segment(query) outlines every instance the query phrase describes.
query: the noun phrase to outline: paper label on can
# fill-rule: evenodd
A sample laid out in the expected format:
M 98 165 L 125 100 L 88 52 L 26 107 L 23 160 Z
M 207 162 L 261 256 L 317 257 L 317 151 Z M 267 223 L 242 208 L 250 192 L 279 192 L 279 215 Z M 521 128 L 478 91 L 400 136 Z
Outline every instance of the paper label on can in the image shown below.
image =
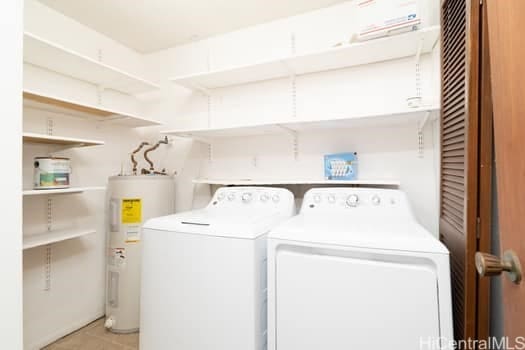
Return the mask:
M 134 198 L 132 199 L 122 199 L 121 212 L 121 222 L 124 224 L 137 224 L 141 223 L 142 219 L 142 203 L 141 199 Z
M 126 263 L 126 252 L 125 248 L 110 248 L 108 254 L 108 263 L 109 265 L 117 268 L 121 268 L 125 267 Z
M 140 241 L 140 234 L 141 230 L 140 226 L 136 225 L 138 226 L 127 226 L 125 229 L 126 241 L 124 242 L 129 243 L 136 243 Z

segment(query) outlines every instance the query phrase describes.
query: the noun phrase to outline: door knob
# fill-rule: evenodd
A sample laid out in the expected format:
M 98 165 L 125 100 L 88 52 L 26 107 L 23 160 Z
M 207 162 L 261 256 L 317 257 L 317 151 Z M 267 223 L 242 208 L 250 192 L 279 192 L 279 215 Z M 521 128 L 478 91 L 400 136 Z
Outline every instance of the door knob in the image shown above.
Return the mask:
M 502 259 L 490 254 L 478 252 L 475 255 L 475 264 L 477 270 L 481 277 L 499 275 L 504 271 L 506 272 L 513 283 L 518 284 L 521 282 L 522 276 L 522 270 L 519 258 L 515 252 L 511 250 L 506 250 Z

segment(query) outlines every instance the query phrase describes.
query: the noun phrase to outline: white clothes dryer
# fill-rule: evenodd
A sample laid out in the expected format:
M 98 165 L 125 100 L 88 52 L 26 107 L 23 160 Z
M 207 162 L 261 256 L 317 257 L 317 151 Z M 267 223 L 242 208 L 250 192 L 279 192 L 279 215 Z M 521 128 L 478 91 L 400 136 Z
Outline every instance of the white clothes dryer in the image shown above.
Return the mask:
M 272 230 L 268 236 L 268 296 L 269 308 L 268 341 L 270 350 L 344 350 L 355 349 L 378 350 L 415 350 L 439 348 L 441 342 L 453 340 L 452 308 L 448 252 L 444 245 L 416 222 L 404 193 L 398 190 L 362 188 L 318 188 L 308 191 L 305 195 L 300 213 Z

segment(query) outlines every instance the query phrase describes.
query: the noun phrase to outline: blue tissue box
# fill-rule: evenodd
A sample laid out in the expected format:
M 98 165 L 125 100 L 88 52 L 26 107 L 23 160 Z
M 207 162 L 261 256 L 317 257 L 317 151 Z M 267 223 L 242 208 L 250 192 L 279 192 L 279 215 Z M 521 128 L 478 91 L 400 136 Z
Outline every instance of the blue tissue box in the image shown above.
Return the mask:
M 355 180 L 357 177 L 357 152 L 349 153 L 330 154 L 324 156 L 324 167 L 325 179 L 330 180 Z

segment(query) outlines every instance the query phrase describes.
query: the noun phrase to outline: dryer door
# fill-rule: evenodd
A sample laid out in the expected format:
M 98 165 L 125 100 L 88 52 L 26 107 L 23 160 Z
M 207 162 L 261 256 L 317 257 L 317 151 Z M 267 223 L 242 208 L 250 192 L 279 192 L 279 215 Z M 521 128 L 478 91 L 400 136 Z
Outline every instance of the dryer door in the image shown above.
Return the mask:
M 275 276 L 276 290 L 276 350 L 317 350 L 321 349 L 338 350 L 363 349 L 372 350 L 415 350 L 439 348 L 439 322 L 437 276 L 430 260 L 425 259 L 374 254 L 357 254 L 339 251 L 318 251 L 307 247 L 303 252 L 300 248 L 286 249 L 281 248 L 277 251 Z

